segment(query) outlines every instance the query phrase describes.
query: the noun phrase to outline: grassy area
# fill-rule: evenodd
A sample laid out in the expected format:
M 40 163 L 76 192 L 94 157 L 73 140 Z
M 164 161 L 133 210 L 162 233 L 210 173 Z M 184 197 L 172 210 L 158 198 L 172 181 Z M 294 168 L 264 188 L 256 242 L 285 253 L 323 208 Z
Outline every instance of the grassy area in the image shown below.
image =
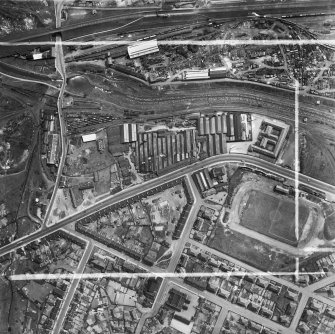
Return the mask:
M 23 189 L 26 174 L 24 173 L 14 175 L 2 176 L 0 179 L 0 203 L 5 203 L 6 208 L 9 212 L 7 219 L 11 222 L 14 218 L 18 209 L 20 202 L 20 195 Z
M 0 284 L 0 333 L 7 333 L 8 327 L 8 315 L 11 302 L 11 289 L 9 283 L 8 283 L 1 279 Z
M 19 237 L 29 234 L 36 230 L 37 225 L 29 219 L 28 214 L 30 200 L 29 199 L 33 191 L 38 187 L 44 188 L 45 186 L 41 174 L 39 162 L 39 153 L 37 149 L 33 153 L 32 161 L 29 165 L 29 171 L 13 175 L 9 175 L 1 177 L 0 188 L 0 204 L 3 203 L 8 213 L 5 217 L 7 221 L 7 226 L 3 226 L 0 230 L 0 243 L 5 245 L 8 241 L 8 238 L 15 234 Z
M 0 162 L 2 171 L 0 172 L 4 173 L 4 170 L 8 165 L 7 174 L 16 173 L 24 169 L 28 158 L 30 153 L 31 147 L 34 137 L 34 124 L 32 118 L 21 115 L 21 116 L 13 118 L 6 123 L 0 136 Z
M 250 191 L 246 206 L 241 217 L 241 225 L 270 237 L 283 242 L 296 246 L 298 241 L 295 236 L 295 204 L 292 200 L 266 194 L 256 190 Z M 309 213 L 308 207 L 302 204 L 299 204 L 299 232 L 301 233 L 307 221 Z
M 268 245 L 262 242 L 249 237 L 248 236 L 237 232 L 225 231 L 224 227 L 220 223 L 210 237 L 207 245 L 223 253 L 233 257 L 254 267 L 263 271 L 272 271 L 276 272 L 281 271 L 294 271 L 295 265 L 295 258 L 284 254 L 280 253 Z
M 332 214 L 325 218 L 324 232 L 324 236 L 327 240 L 331 240 L 335 238 L 335 213 L 332 213 Z
M 81 76 L 77 75 L 79 76 L 75 76 L 69 79 L 68 82 L 67 88 L 68 90 L 77 94 L 82 94 L 82 92 L 85 96 L 88 94 L 92 91 L 93 87 L 85 76 Z

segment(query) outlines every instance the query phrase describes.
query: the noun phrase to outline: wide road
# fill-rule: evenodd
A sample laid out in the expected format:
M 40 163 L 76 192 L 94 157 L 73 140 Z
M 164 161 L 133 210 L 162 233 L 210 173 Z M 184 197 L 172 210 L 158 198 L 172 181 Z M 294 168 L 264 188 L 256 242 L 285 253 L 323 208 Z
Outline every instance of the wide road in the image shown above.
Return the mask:
M 252 156 L 241 154 L 223 154 L 205 159 L 196 163 L 180 169 L 171 173 L 149 181 L 143 184 L 140 184 L 125 190 L 117 194 L 112 195 L 80 212 L 67 217 L 61 220 L 56 224 L 41 230 L 35 232 L 29 235 L 14 241 L 0 249 L 0 257 L 12 251 L 28 244 L 33 241 L 37 240 L 58 230 L 68 224 L 86 217 L 113 204 L 126 200 L 141 193 L 160 186 L 162 184 L 183 176 L 188 173 L 194 172 L 210 165 L 225 162 L 241 162 L 249 164 L 268 171 L 293 180 L 295 177 L 295 172 L 273 164 L 261 159 Z M 323 191 L 335 194 L 335 186 L 330 185 L 318 180 L 310 178 L 302 174 L 298 174 L 299 178 L 299 182 Z
M 69 307 L 76 291 L 80 281 L 80 278 L 72 278 L 70 285 L 61 305 L 60 311 L 55 321 L 52 334 L 58 334 L 61 330 L 63 328 L 63 324 L 65 320 Z M 86 264 L 90 257 L 94 248 L 94 243 L 90 241 L 87 246 L 81 259 L 77 269 L 75 271 L 76 274 L 83 274 L 84 270 L 85 270 Z

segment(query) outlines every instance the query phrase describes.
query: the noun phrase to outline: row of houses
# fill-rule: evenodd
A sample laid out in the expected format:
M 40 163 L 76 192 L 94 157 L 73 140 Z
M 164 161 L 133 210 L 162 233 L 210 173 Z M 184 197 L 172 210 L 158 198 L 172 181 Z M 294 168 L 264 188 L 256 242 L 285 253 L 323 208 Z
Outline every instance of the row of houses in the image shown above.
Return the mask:
M 182 183 L 187 201 L 187 203 L 183 210 L 177 223 L 173 234 L 173 239 L 179 239 L 183 231 L 185 225 L 190 213 L 192 206 L 194 202 L 194 199 L 192 195 L 189 183 L 184 179 L 183 179 Z

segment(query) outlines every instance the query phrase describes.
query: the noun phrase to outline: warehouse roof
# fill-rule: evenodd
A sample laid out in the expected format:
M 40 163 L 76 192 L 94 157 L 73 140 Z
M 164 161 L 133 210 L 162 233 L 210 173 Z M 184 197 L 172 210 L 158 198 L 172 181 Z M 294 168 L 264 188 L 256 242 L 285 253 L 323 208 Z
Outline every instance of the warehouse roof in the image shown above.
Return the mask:
M 157 39 L 153 39 L 155 40 L 141 41 L 128 46 L 128 53 L 130 58 L 134 58 L 159 51 L 158 45 L 157 43 Z
M 83 142 L 87 142 L 94 141 L 98 138 L 97 137 L 95 133 L 91 133 L 93 134 L 82 135 L 82 138 Z

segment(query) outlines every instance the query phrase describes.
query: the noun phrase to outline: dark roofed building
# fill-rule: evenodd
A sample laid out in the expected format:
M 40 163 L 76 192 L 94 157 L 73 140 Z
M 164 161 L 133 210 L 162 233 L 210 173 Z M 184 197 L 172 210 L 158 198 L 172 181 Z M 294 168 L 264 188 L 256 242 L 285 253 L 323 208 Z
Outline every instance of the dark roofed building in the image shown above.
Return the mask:
M 175 289 L 171 289 L 169 292 L 169 297 L 167 301 L 166 302 L 166 306 L 167 306 L 172 309 L 179 312 L 183 309 L 182 308 L 187 300 L 187 295 Z
M 144 291 L 144 295 L 148 298 L 152 300 L 154 299 L 158 291 L 161 284 L 162 279 L 160 278 L 149 278 L 146 283 Z

